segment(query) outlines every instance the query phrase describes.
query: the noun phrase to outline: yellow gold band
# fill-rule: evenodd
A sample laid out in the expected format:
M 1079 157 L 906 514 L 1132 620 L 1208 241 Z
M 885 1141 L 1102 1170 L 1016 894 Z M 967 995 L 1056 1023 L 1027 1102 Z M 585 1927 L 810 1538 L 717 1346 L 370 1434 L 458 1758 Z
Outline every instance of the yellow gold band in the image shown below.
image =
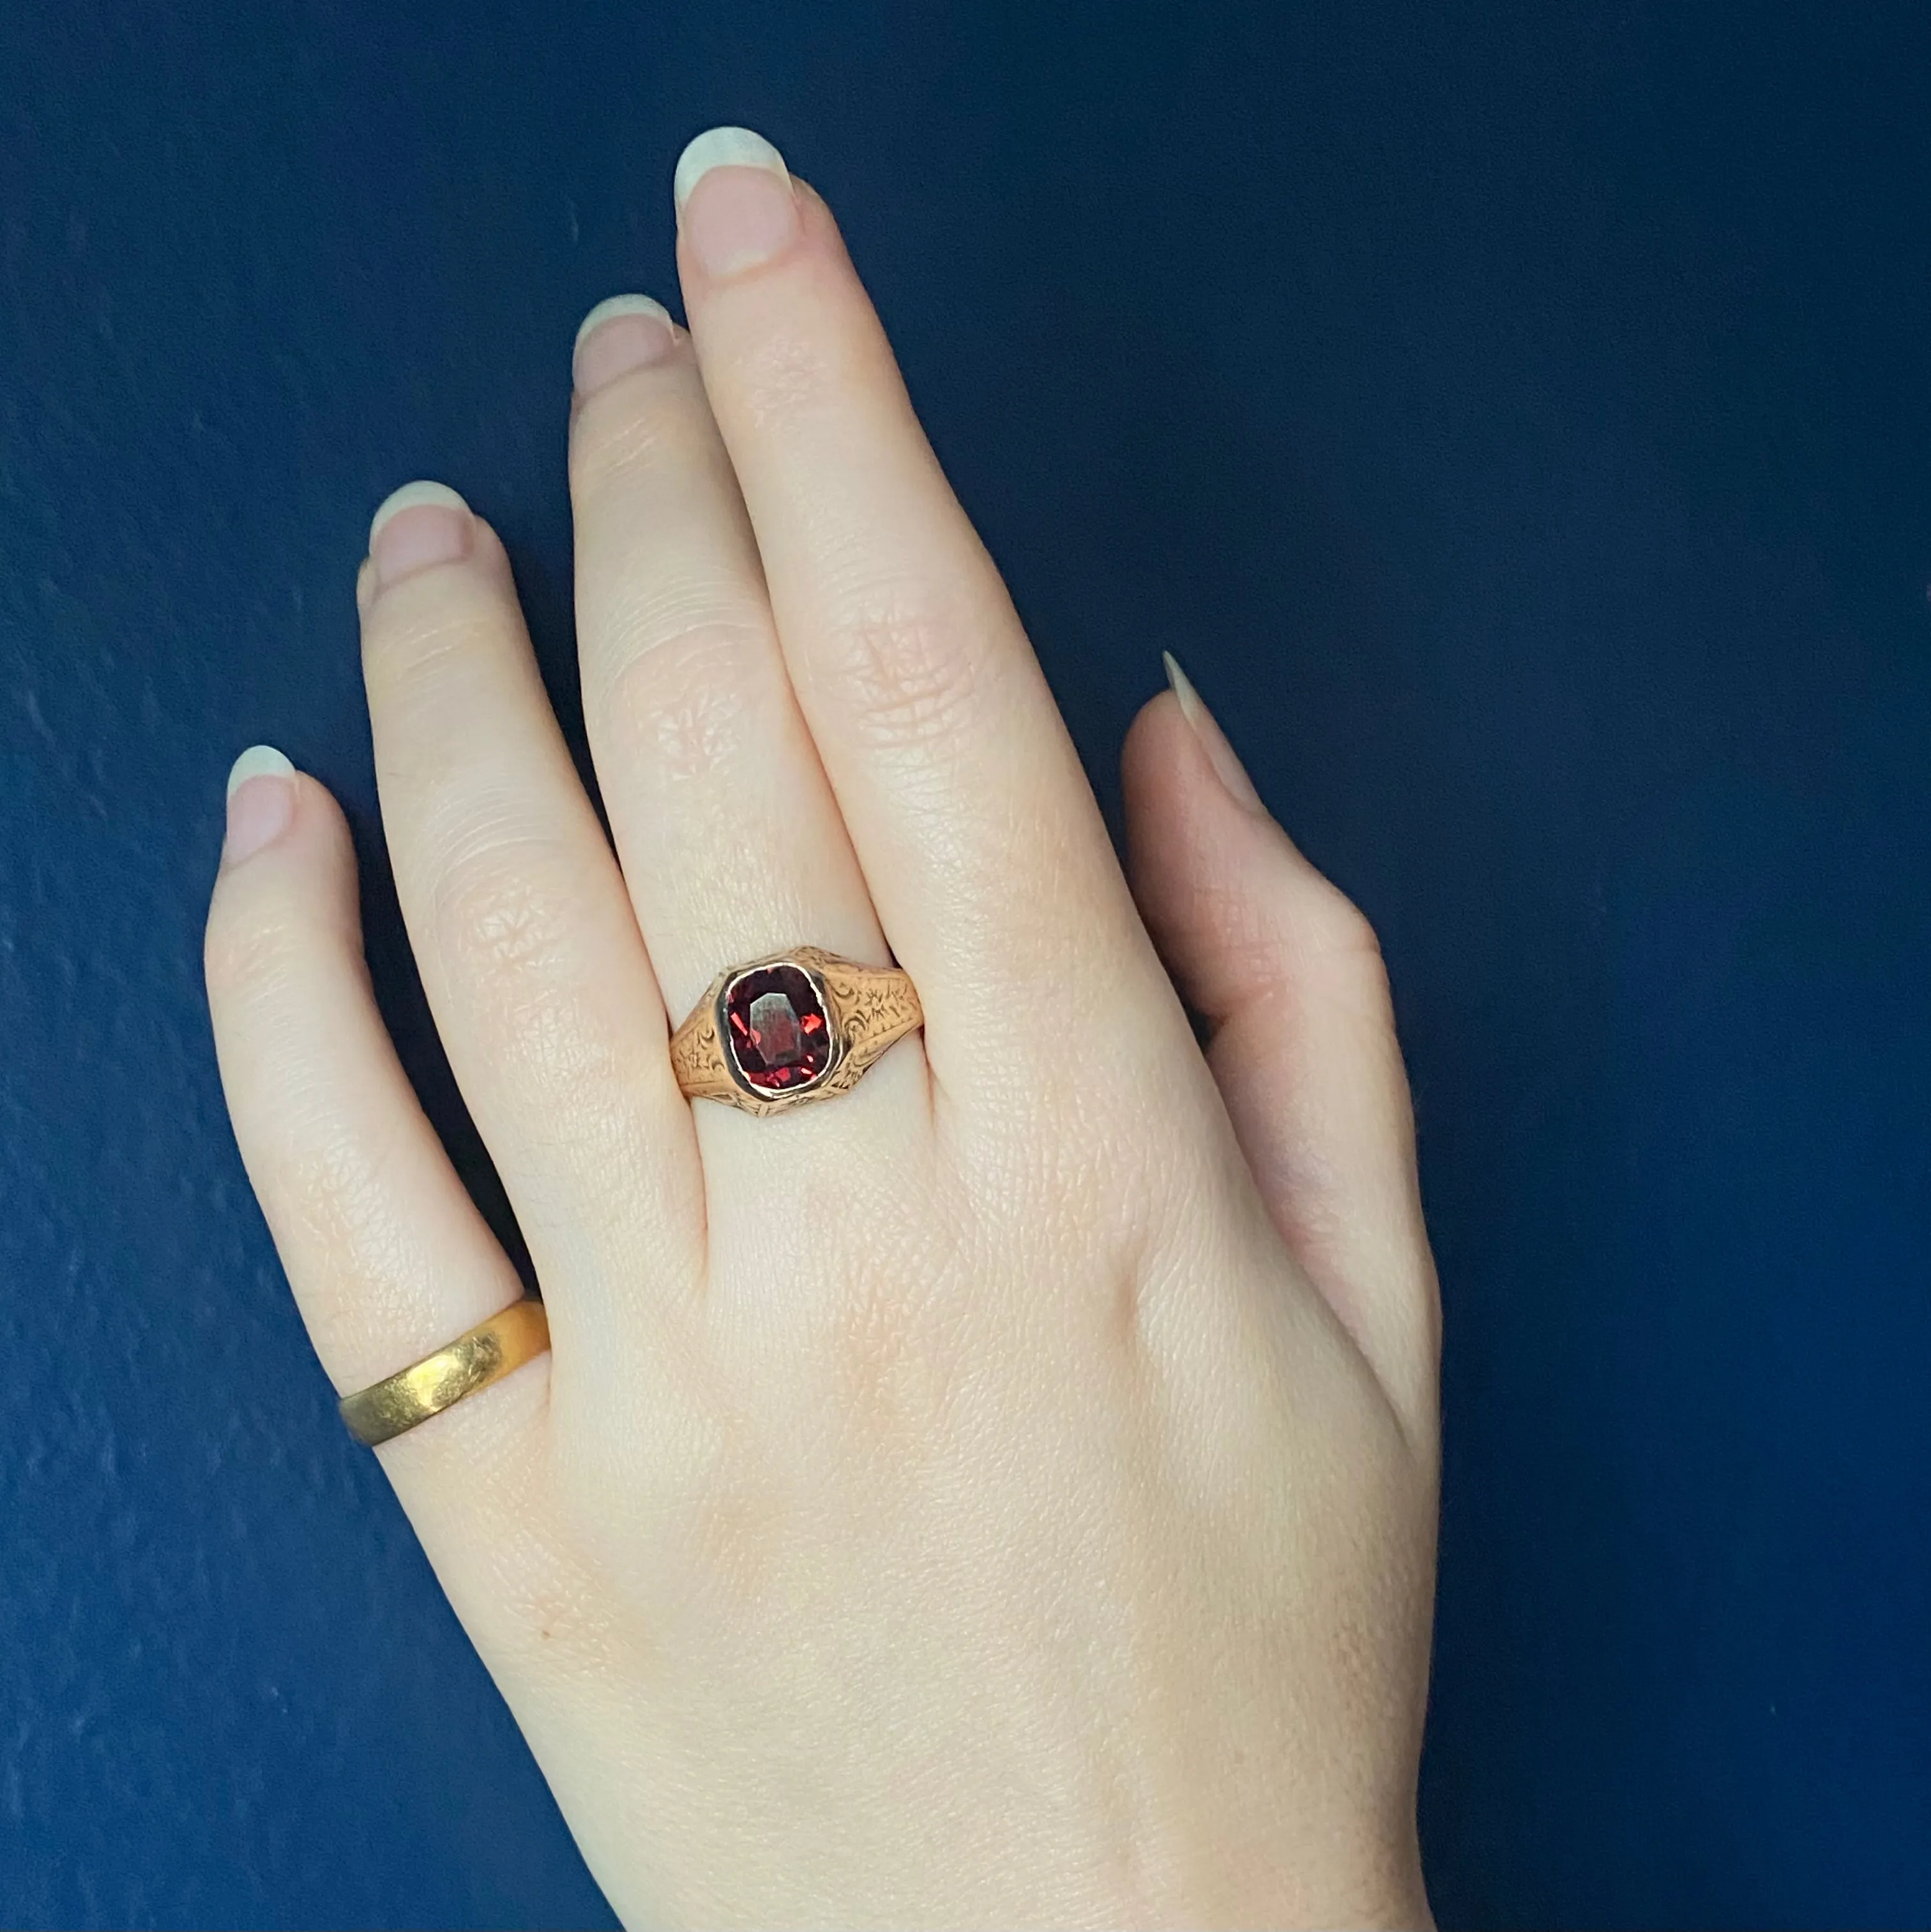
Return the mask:
M 549 1330 L 543 1303 L 534 1296 L 515 1303 L 413 1365 L 340 1401 L 339 1412 L 352 1436 L 369 1447 L 390 1440 L 511 1372 L 550 1347 Z

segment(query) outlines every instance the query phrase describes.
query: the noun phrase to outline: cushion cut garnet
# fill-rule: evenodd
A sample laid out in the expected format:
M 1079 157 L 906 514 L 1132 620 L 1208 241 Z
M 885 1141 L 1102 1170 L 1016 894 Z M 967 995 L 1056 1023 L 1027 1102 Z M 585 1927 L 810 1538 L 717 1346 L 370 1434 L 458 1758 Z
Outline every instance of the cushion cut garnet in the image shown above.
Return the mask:
M 760 1091 L 789 1090 L 810 1084 L 826 1071 L 831 1060 L 832 1042 L 827 1016 L 817 988 L 807 974 L 793 964 L 781 964 L 753 968 L 739 975 L 727 988 L 724 1002 L 725 1034 L 735 1064 L 746 1082 Z

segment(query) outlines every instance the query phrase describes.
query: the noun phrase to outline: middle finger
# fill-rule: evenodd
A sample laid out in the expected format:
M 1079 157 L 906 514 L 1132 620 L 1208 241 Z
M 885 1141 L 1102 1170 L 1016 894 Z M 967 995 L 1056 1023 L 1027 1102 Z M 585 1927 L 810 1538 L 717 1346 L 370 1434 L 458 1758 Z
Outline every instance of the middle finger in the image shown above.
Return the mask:
M 1055 1053 L 1089 1090 L 1105 1055 L 1126 1079 L 1144 1077 L 1143 1048 L 1120 1015 L 1171 1004 L 1078 758 L 1005 590 L 919 428 L 883 331 L 823 201 L 791 180 L 775 148 L 745 130 L 715 130 L 691 144 L 678 168 L 680 272 L 709 397 L 748 508 L 791 676 L 893 949 L 920 986 L 926 1015 L 925 1051 L 939 1090 L 1044 1079 Z M 988 1040 L 1024 1040 L 1024 1055 L 986 1052 Z
M 579 644 L 586 721 L 605 804 L 637 916 L 673 1022 L 689 1010 L 721 970 L 758 956 L 808 944 L 872 964 L 889 958 L 862 874 L 794 695 L 775 634 L 756 543 L 687 338 L 653 302 L 631 296 L 598 305 L 579 334 L 571 441 Z M 699 1116 L 705 1138 L 758 1124 L 727 1123 L 708 1107 Z

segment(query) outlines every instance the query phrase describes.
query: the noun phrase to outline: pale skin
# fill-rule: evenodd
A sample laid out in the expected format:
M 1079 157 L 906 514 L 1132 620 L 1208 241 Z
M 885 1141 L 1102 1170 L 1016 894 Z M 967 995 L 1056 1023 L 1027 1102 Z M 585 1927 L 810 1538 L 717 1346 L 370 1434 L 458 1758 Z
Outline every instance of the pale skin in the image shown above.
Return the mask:
M 580 676 L 607 841 L 545 703 L 498 537 L 448 491 L 412 488 L 384 507 L 357 586 L 382 818 L 403 910 L 441 1038 L 523 1231 L 550 1317 L 552 1350 L 376 1452 L 614 1908 L 631 1924 L 1335 1926 L 1426 1923 L 1414 1814 L 1431 1616 L 1437 1474 L 1438 1296 L 1417 1187 L 1411 1108 L 1380 956 L 1368 924 L 1264 812 L 1220 731 L 1184 683 L 1146 706 L 1125 747 L 1126 873 L 1000 580 L 938 470 L 826 204 L 745 138 L 704 137 L 680 172 L 679 262 L 688 333 L 635 300 L 604 305 L 578 344 L 570 437 Z M 370 995 L 348 832 L 322 787 L 256 754 L 240 767 L 206 950 L 220 1064 L 241 1150 L 322 1364 L 346 1394 L 426 1355 L 522 1292 L 409 1090 Z M 846 1096 L 764 1119 L 679 1094 L 666 1041 L 721 968 L 802 944 L 910 972 L 926 1018 Z

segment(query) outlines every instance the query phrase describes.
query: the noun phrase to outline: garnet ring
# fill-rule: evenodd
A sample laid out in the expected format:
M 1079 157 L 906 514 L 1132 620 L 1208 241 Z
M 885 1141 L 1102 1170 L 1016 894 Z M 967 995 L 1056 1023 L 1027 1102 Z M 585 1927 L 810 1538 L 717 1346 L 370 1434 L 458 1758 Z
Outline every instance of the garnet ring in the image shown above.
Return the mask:
M 910 976 L 898 968 L 867 967 L 816 948 L 803 948 L 730 968 L 719 976 L 670 1040 L 670 1059 L 685 1096 L 715 1100 L 760 1115 L 847 1091 L 889 1048 L 922 1024 L 921 1004 Z

